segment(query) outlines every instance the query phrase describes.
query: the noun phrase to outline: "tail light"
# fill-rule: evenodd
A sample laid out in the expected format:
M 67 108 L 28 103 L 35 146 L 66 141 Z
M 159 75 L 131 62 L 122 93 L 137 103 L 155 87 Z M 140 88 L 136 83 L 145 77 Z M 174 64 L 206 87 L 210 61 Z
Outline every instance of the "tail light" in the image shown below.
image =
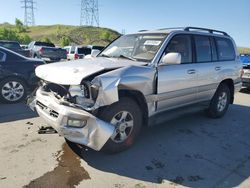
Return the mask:
M 39 51 L 40 54 L 43 54 L 44 52 L 44 48 L 41 48 Z
M 79 59 L 79 55 L 77 54 L 75 54 L 74 57 L 75 61 L 77 59 Z

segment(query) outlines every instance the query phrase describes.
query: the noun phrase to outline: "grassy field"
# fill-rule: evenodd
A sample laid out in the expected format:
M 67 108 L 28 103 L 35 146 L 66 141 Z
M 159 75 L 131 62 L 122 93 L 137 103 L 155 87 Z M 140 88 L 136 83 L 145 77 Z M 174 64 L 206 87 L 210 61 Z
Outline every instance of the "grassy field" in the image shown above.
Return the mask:
M 29 27 L 25 33 L 33 40 L 49 40 L 57 45 L 60 45 L 61 43 L 62 38 L 65 38 L 70 41 L 70 44 L 85 45 L 90 45 L 88 44 L 97 45 L 106 45 L 116 38 L 121 34 L 118 32 L 108 28 L 102 28 L 86 26 L 78 26 L 58 25 L 51 25 L 47 26 L 39 26 Z M 5 28 L 12 29 L 16 28 L 14 27 L 16 26 L 5 23 L 6 24 L 0 24 L 0 28 Z

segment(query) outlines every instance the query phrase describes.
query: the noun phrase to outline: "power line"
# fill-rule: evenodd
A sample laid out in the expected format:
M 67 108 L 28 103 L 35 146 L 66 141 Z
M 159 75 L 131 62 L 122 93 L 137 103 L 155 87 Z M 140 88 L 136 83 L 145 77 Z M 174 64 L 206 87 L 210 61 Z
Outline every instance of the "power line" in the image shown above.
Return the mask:
M 83 25 L 92 26 L 97 25 L 95 26 L 99 27 L 99 9 L 98 0 L 81 0 L 81 10 L 80 23 L 81 27 Z
M 24 25 L 29 26 L 34 26 L 35 24 L 35 15 L 34 17 L 35 2 L 32 0 L 22 0 L 21 2 L 23 6 L 21 7 L 24 8 Z

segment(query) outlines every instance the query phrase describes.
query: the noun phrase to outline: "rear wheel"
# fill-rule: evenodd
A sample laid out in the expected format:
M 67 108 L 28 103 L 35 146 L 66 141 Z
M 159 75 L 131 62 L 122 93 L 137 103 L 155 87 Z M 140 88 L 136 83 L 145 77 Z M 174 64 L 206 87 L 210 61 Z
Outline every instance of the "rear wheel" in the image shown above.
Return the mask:
M 125 97 L 123 97 L 117 102 L 105 108 L 101 109 L 100 113 L 99 114 L 99 118 L 105 121 L 109 122 L 115 126 L 115 130 L 113 134 L 104 146 L 102 151 L 109 153 L 115 153 L 123 151 L 129 148 L 135 141 L 135 140 L 139 133 L 142 125 L 142 114 L 140 109 L 138 105 L 133 99 Z
M 27 87 L 25 83 L 21 80 L 17 78 L 9 78 L 0 82 L 0 100 L 6 103 L 14 103 L 18 102 L 22 100 L 26 97 L 27 93 Z
M 210 105 L 208 109 L 207 110 L 208 115 L 213 118 L 219 118 L 223 116 L 226 112 L 228 108 L 230 101 L 230 91 L 227 85 L 222 83 L 223 84 L 220 84 L 217 90 L 210 103 Z

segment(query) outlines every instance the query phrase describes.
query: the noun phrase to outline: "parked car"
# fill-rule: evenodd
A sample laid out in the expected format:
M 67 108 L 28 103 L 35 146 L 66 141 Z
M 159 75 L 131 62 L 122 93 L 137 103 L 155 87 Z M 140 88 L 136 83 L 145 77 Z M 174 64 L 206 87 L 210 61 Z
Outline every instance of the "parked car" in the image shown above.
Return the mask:
M 243 87 L 247 87 L 250 88 L 250 54 L 240 54 L 240 60 L 243 66 L 243 73 L 242 77 Z
M 16 41 L 10 41 L 0 40 L 0 46 L 1 46 L 8 49 L 18 53 L 27 57 L 31 56 L 30 55 L 30 54 L 29 50 L 22 49 L 22 48 L 18 42 Z
M 28 45 L 24 44 L 20 44 L 21 48 L 25 50 L 28 49 Z
M 92 50 L 97 50 L 101 51 L 106 47 L 102 46 L 88 45 L 86 46 Z
M 26 98 L 27 92 L 30 88 L 31 89 L 36 86 L 39 79 L 35 76 L 35 68 L 40 65 L 44 64 L 45 63 L 41 60 L 28 58 L 21 55 L 5 48 L 1 47 L 0 48 L 0 101 L 7 103 L 15 103 L 20 101 Z
M 175 116 L 193 109 L 206 109 L 207 114 L 213 118 L 220 118 L 225 114 L 229 106 L 234 100 L 234 93 L 240 90 L 242 84 L 240 76 L 241 65 L 236 54 L 236 47 L 232 38 L 226 32 L 209 29 L 190 27 L 173 29 L 164 29 L 153 31 L 146 31 L 122 36 L 113 42 L 99 54 L 96 58 L 84 59 L 77 61 L 45 65 L 39 66 L 36 70 L 36 75 L 43 80 L 43 85 L 37 90 L 35 99 L 31 104 L 42 118 L 70 143 L 81 144 L 98 151 L 102 150 L 113 153 L 122 151 L 130 147 L 136 140 L 142 126 L 153 125 L 162 118 Z
M 67 52 L 67 60 L 70 60 L 83 59 L 86 55 L 91 54 L 91 49 L 83 46 L 65 46 L 64 48 Z
M 30 56 L 34 58 L 38 58 L 43 59 L 46 61 L 59 61 L 62 59 L 66 59 L 67 57 L 67 53 L 65 49 L 60 48 L 56 48 L 54 44 L 52 43 L 43 42 L 37 41 L 32 41 L 28 46 L 29 51 L 30 49 Z

